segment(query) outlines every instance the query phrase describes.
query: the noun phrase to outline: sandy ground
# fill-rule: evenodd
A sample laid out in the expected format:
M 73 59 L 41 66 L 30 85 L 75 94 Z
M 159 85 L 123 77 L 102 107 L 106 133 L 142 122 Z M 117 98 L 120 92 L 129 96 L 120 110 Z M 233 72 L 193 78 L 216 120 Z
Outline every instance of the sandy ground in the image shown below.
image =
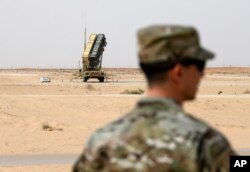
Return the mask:
M 120 94 L 126 90 L 134 90 L 139 89 L 146 90 L 146 84 L 141 72 L 135 69 L 106 69 L 105 71 L 111 76 L 107 83 L 100 83 L 93 79 L 86 83 L 81 82 L 81 80 L 72 80 L 73 70 L 39 70 L 23 69 L 21 70 L 0 70 L 0 134 L 2 143 L 0 145 L 0 155 L 17 155 L 68 154 L 80 154 L 84 146 L 84 143 L 93 131 L 119 117 L 121 114 L 126 112 L 133 107 L 137 100 L 146 95 L 134 95 Z M 185 103 L 185 109 L 189 112 L 202 119 L 218 129 L 227 136 L 233 146 L 237 150 L 250 148 L 250 73 L 250 68 L 213 68 L 208 69 L 200 88 L 197 100 L 192 102 Z M 72 164 L 53 164 L 51 165 L 29 165 L 18 166 L 0 165 L 0 171 L 10 172 L 13 171 L 22 172 L 29 172 L 33 171 L 42 172 L 59 171 L 63 172 L 70 171 Z M 52 79 L 52 83 L 40 83 L 40 77 L 49 75 Z M 47 126 L 48 130 L 43 129 Z

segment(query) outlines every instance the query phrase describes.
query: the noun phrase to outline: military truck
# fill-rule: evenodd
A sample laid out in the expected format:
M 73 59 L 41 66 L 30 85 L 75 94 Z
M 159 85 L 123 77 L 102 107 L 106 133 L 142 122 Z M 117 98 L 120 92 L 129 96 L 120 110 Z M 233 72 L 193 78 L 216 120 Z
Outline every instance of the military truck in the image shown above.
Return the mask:
M 98 82 L 104 82 L 106 75 L 102 70 L 101 72 L 102 64 L 102 59 L 104 48 L 107 44 L 106 39 L 104 34 L 91 34 L 89 38 L 89 40 L 84 50 L 83 57 L 82 55 L 83 71 L 83 82 L 87 82 L 89 78 L 96 78 L 100 81 Z

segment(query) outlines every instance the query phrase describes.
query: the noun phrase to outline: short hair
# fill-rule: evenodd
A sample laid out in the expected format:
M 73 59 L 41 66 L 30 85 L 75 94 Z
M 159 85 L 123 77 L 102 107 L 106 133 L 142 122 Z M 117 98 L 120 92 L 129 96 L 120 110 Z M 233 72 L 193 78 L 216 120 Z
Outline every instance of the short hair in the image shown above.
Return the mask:
M 194 65 L 195 65 L 200 72 L 203 72 L 205 65 L 206 62 L 202 60 L 200 60 L 189 58 L 190 59 L 174 60 L 176 61 L 161 62 L 145 64 L 146 63 L 140 63 L 140 66 L 145 75 L 149 85 L 150 86 L 154 84 L 159 84 L 166 81 L 167 79 L 167 75 L 166 73 L 173 68 L 176 64 L 180 64 L 187 67 L 187 66 Z
M 144 73 L 149 85 L 150 86 L 154 84 L 158 84 L 166 81 L 167 79 L 167 77 L 166 72 L 168 71 L 175 66 L 175 63 L 167 63 L 157 62 L 159 63 L 154 63 L 148 64 L 140 63 L 140 66 L 143 72 Z

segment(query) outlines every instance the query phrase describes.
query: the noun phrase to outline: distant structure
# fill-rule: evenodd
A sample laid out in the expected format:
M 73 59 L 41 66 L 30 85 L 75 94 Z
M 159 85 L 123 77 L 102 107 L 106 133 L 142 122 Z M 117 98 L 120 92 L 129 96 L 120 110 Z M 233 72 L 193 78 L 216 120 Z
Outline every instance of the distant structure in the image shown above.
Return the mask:
M 50 83 L 51 82 L 51 78 L 47 76 L 42 77 L 40 79 L 41 83 Z

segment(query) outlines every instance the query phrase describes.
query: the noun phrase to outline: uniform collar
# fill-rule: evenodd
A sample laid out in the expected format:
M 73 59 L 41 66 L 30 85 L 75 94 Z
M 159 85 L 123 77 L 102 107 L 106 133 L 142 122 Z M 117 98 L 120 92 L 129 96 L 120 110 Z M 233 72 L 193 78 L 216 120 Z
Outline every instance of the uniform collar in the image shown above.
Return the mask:
M 182 110 L 182 106 L 175 100 L 170 98 L 162 97 L 146 97 L 144 98 L 139 100 L 137 104 L 137 107 L 149 107 L 147 106 L 157 107 L 161 106 L 162 107 L 169 107 L 177 109 Z

